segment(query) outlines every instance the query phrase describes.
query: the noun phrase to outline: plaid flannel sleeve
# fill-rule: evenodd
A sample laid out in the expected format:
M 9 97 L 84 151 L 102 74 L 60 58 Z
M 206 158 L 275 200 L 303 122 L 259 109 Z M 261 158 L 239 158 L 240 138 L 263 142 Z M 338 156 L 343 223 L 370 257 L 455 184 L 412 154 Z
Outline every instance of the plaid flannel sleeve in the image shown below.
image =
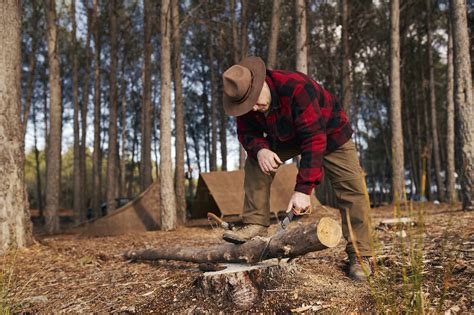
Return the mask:
M 245 115 L 237 117 L 237 132 L 239 141 L 247 152 L 248 155 L 256 159 L 258 151 L 264 148 L 269 149 L 269 144 L 263 133 L 263 130 L 251 116 L 251 113 Z
M 309 195 L 315 186 L 320 183 L 323 176 L 323 157 L 326 147 L 327 142 L 324 118 L 319 102 L 320 98 L 324 97 L 322 91 L 318 91 L 314 85 L 309 82 L 299 86 L 294 90 L 292 107 L 297 135 L 301 145 L 301 157 L 300 166 L 296 182 L 295 191 L 301 192 Z

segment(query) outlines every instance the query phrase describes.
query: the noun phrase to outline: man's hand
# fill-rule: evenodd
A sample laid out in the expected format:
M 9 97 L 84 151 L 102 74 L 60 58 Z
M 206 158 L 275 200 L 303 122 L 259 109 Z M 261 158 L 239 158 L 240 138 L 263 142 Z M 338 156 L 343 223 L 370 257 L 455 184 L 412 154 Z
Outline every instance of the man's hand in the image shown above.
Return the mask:
M 276 172 L 277 168 L 283 163 L 280 159 L 277 154 L 270 150 L 265 148 L 258 151 L 257 156 L 258 162 L 262 172 L 269 176 L 271 172 Z
M 311 208 L 310 196 L 306 194 L 299 192 L 295 191 L 292 196 L 288 205 L 287 212 L 293 211 L 295 215 L 302 215 L 308 213 Z

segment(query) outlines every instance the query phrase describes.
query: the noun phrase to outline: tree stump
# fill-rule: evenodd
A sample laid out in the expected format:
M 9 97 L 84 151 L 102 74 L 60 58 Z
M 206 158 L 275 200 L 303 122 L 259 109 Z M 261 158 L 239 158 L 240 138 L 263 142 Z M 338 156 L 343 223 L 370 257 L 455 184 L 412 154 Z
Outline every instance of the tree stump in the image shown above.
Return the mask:
M 195 285 L 204 295 L 215 296 L 233 303 L 238 308 L 242 310 L 249 310 L 261 297 L 263 290 L 272 288 L 277 286 L 289 275 L 293 274 L 297 267 L 293 264 L 289 264 L 284 260 L 270 259 L 255 265 L 237 264 L 223 264 L 226 268 L 220 271 L 206 272 L 196 279 Z

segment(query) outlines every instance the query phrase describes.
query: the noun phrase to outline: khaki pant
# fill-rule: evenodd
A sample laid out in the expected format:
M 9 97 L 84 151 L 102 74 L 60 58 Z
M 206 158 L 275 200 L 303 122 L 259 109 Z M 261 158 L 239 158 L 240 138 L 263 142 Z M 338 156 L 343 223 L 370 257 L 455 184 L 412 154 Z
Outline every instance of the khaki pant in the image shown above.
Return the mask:
M 362 256 L 371 256 L 369 237 L 369 209 L 364 193 L 362 172 L 354 143 L 350 140 L 335 151 L 324 156 L 324 170 L 330 181 L 335 192 L 342 219 L 343 236 L 348 240 L 346 251 L 349 255 L 355 252 L 349 233 L 345 212 L 349 212 L 353 232 L 357 242 L 357 248 Z M 245 166 L 245 174 L 244 187 L 245 195 L 243 215 L 243 223 L 258 224 L 265 226 L 270 226 L 270 187 L 274 176 L 265 175 L 261 170 L 256 160 L 252 158 L 247 158 Z M 274 150 L 283 162 L 302 153 L 296 145 L 279 143 Z

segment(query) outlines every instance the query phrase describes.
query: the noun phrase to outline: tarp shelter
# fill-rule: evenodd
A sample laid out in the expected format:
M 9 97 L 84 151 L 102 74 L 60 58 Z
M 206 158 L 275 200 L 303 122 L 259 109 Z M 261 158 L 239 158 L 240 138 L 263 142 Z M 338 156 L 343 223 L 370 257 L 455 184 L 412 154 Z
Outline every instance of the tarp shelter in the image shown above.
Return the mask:
M 85 224 L 83 230 L 82 235 L 87 236 L 104 236 L 124 234 L 134 232 L 142 232 L 154 230 L 158 230 L 160 223 L 160 187 L 159 182 L 154 182 L 151 186 L 135 199 L 122 207 L 105 216 Z
M 244 171 L 240 170 L 227 172 L 220 171 L 205 173 L 201 173 L 198 182 L 196 194 L 191 213 L 192 218 L 205 218 L 208 212 L 212 212 L 219 216 L 226 216 L 239 215 L 242 213 L 244 200 L 244 192 L 243 188 L 244 182 Z M 270 204 L 270 208 L 271 212 L 277 213 L 281 211 L 286 211 L 289 201 L 294 190 L 298 170 L 295 164 L 287 164 L 280 167 L 277 171 L 271 187 Z M 312 194 L 311 201 L 313 207 L 320 204 Z

